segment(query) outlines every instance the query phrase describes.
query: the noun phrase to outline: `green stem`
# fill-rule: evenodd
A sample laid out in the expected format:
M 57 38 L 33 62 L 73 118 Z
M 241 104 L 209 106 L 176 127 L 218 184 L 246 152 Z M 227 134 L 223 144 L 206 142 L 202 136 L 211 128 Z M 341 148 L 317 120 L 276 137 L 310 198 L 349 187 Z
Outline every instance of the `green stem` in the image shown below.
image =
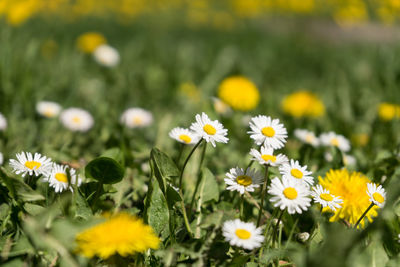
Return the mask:
M 180 146 L 179 152 L 178 156 L 176 160 L 176 165 L 179 166 L 179 163 L 185 146 L 185 144 L 181 143 Z
M 193 148 L 186 159 L 182 167 L 182 168 L 179 180 L 179 189 L 182 190 L 182 186 L 183 174 L 187 164 L 192 155 L 196 149 L 201 143 L 203 139 L 200 139 L 200 140 Z
M 280 216 L 279 214 L 278 220 L 274 228 L 273 237 L 272 243 L 272 247 L 274 247 L 277 234 L 278 228 L 280 223 L 285 210 L 284 209 L 280 211 Z
M 358 228 L 357 227 L 362 220 L 368 212 L 368 211 L 376 204 L 372 203 L 370 205 L 361 216 L 356 223 L 354 227 L 354 228 Z
M 244 194 L 241 195 L 240 206 L 240 218 L 243 222 L 244 220 Z
M 257 227 L 259 227 L 261 220 L 263 210 L 264 200 L 266 193 L 266 189 L 268 181 L 268 171 L 269 165 L 266 165 L 266 169 L 265 174 L 264 181 L 262 189 L 260 193 L 261 202 L 260 203 L 259 213 L 257 221 Z
M 181 201 L 181 206 L 184 219 L 185 226 L 190 236 L 192 237 L 193 235 L 192 231 L 189 224 L 188 218 L 186 212 L 185 204 L 184 203 L 183 196 L 181 191 L 179 191 L 179 194 L 182 200 Z
M 254 162 L 254 160 L 251 160 L 247 166 L 246 169 L 246 171 L 251 167 Z
M 200 174 L 201 174 L 201 170 L 205 156 L 206 152 L 207 144 L 206 142 L 203 147 L 202 153 L 199 166 L 198 168 L 198 172 L 197 173 L 198 177 L 196 183 L 195 189 L 191 199 L 191 203 L 190 204 L 188 214 L 189 212 L 189 217 L 191 216 L 192 208 L 194 204 L 195 200 L 199 185 L 200 185 L 202 177 Z

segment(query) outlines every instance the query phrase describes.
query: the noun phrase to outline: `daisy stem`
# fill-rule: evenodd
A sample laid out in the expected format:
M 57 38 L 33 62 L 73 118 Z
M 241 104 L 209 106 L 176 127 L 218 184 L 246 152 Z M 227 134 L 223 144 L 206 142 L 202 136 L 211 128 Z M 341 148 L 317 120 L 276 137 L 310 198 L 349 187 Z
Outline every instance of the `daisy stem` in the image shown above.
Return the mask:
M 254 160 L 251 160 L 247 166 L 246 168 L 246 172 L 248 168 L 249 169 L 252 165 L 254 162 Z
M 357 227 L 362 220 L 368 212 L 374 205 L 374 203 L 371 203 L 370 205 L 361 216 L 356 223 L 354 227 L 354 228 L 358 228 Z
M 272 247 L 274 247 L 275 242 L 278 230 L 279 225 L 280 223 L 285 210 L 283 210 L 285 209 L 281 210 L 276 224 L 274 228 L 273 234 Z
M 196 149 L 201 143 L 203 139 L 201 139 L 193 148 L 190 152 L 188 156 L 185 160 L 184 164 L 183 164 L 179 180 L 179 189 L 182 190 L 182 184 L 183 174 L 187 164 L 190 158 Z
M 201 170 L 205 156 L 206 152 L 207 144 L 206 142 L 203 147 L 202 153 L 198 169 L 198 177 L 195 188 L 193 195 L 191 199 L 191 201 L 188 212 L 190 218 L 191 214 L 192 208 L 194 204 L 196 195 L 198 190 L 198 188 L 201 182 L 202 177 L 201 174 Z
M 181 142 L 178 156 L 176 160 L 176 165 L 179 166 L 179 164 L 184 148 L 185 145 L 182 143 Z
M 240 218 L 243 222 L 244 220 L 244 194 L 241 195 L 240 206 Z
M 268 181 L 268 171 L 269 165 L 266 165 L 266 169 L 265 174 L 264 181 L 262 189 L 260 193 L 261 202 L 260 203 L 259 213 L 257 221 L 257 226 L 258 228 L 260 224 L 263 211 L 264 200 L 266 193 L 266 189 Z

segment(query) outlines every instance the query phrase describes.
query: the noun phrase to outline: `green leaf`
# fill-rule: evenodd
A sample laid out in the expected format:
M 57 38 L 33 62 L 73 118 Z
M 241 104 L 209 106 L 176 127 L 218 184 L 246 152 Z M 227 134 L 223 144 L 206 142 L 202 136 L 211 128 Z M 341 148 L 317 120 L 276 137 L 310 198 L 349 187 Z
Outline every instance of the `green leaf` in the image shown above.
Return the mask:
M 43 200 L 46 198 L 40 194 L 32 189 L 29 185 L 25 184 L 22 180 L 6 175 L 6 174 L 3 168 L 0 168 L 0 178 L 3 180 L 7 187 L 9 191 L 10 197 L 23 202 L 31 202 Z
M 153 228 L 156 233 L 164 238 L 169 235 L 169 214 L 167 202 L 162 191 L 161 190 L 159 185 L 156 179 L 152 179 L 151 183 L 150 181 L 148 192 L 145 201 L 145 221 Z
M 158 183 L 163 193 L 166 194 L 167 190 L 167 185 L 173 177 L 178 177 L 180 173 L 179 170 L 173 161 L 168 155 L 156 148 L 153 148 L 150 154 L 151 166 L 158 181 Z
M 120 166 L 125 166 L 125 161 L 123 152 L 117 147 L 116 147 L 109 149 L 104 152 L 101 156 L 102 157 L 106 157 L 114 159 L 116 161 L 122 165 Z
M 107 157 L 98 157 L 87 164 L 85 168 L 85 173 L 86 177 L 89 177 L 95 179 L 100 182 L 104 184 L 113 184 L 121 181 L 124 175 L 124 168 L 115 160 L 111 158 Z
M 28 213 L 35 216 L 36 215 L 40 214 L 41 213 L 45 210 L 45 208 L 39 205 L 37 205 L 29 203 L 25 203 L 24 206 L 24 208 L 27 212 Z
M 218 184 L 214 176 L 209 169 L 205 168 L 202 173 L 202 178 L 199 190 L 199 194 L 201 199 L 202 199 L 202 203 L 204 203 L 213 200 L 218 201 L 219 197 L 219 189 Z
M 76 192 L 74 195 L 75 209 L 76 207 L 75 214 L 75 218 L 80 218 L 84 220 L 87 220 L 93 215 L 91 210 L 86 200 L 77 189 Z

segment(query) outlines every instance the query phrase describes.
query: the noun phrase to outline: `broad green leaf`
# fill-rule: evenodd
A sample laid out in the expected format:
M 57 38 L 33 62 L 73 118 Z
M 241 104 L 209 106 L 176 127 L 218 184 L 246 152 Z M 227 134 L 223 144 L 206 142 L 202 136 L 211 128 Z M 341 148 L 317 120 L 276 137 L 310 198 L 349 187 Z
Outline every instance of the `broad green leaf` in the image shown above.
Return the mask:
M 170 207 L 172 207 L 173 206 L 175 202 L 181 201 L 181 196 L 180 196 L 178 191 L 176 191 L 180 189 L 173 188 L 173 186 L 169 184 L 167 186 L 167 200 Z
M 34 250 L 31 244 L 28 240 L 26 236 L 21 236 L 21 238 L 16 241 L 12 247 L 11 251 L 9 252 L 8 257 L 13 257 L 22 255 L 27 254 L 33 254 L 34 252 Z
M 32 202 L 36 201 L 45 200 L 45 197 L 40 194 L 32 189 L 29 185 L 26 184 L 20 179 L 8 176 L 1 167 L 0 172 L 0 177 L 5 183 L 9 191 L 10 197 L 14 198 L 23 202 Z
M 118 148 L 116 147 L 109 149 L 104 152 L 101 156 L 102 157 L 106 157 L 114 159 L 116 161 L 122 165 L 120 166 L 125 166 L 125 161 L 123 152 Z
M 25 203 L 24 205 L 24 209 L 31 215 L 35 215 L 34 216 L 39 214 L 43 212 L 46 209 L 42 206 L 29 203 Z
M 80 218 L 84 220 L 88 220 L 93 214 L 91 209 L 88 204 L 86 200 L 81 194 L 78 189 L 75 193 L 74 195 L 75 209 L 75 218 Z
M 145 201 L 145 221 L 153 228 L 156 233 L 164 238 L 169 235 L 169 214 L 167 202 L 162 192 L 156 179 L 152 179 L 151 183 L 150 181 L 148 192 Z
M 157 179 L 161 189 L 164 194 L 166 194 L 167 190 L 167 183 L 171 181 L 171 178 L 176 177 L 178 177 L 180 173 L 177 167 L 173 161 L 168 155 L 156 148 L 153 148 L 150 154 L 151 166 Z
M 100 182 L 104 184 L 113 184 L 121 181 L 124 175 L 124 168 L 115 160 L 111 158 L 107 157 L 98 157 L 87 164 L 85 168 L 85 173 L 86 177 L 89 177 L 95 179 Z
M 203 203 L 213 200 L 218 201 L 219 197 L 219 189 L 218 184 L 214 176 L 209 169 L 205 168 L 202 172 L 202 179 L 200 185 L 199 191 L 199 195 L 202 200 L 202 204 Z

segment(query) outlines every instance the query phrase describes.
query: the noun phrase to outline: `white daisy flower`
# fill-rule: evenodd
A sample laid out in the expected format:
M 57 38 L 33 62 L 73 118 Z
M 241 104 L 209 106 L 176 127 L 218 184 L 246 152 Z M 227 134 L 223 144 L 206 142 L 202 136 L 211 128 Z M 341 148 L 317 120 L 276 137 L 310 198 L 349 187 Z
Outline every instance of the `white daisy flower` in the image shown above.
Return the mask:
M 229 178 L 224 179 L 225 183 L 229 186 L 225 189 L 232 191 L 237 191 L 241 194 L 244 194 L 245 191 L 254 192 L 254 189 L 260 186 L 263 181 L 263 177 L 261 173 L 257 170 L 248 168 L 246 171 L 241 168 L 237 167 L 232 169 L 225 175 Z
M 281 165 L 279 169 L 282 175 L 288 178 L 298 182 L 300 181 L 304 182 L 309 185 L 313 185 L 314 184 L 314 180 L 312 176 L 311 177 L 312 172 L 307 170 L 307 165 L 303 166 L 300 165 L 298 161 L 295 161 L 291 158 L 290 163 Z
M 248 133 L 253 140 L 254 138 L 256 145 L 261 145 L 263 144 L 274 149 L 278 149 L 283 147 L 286 142 L 287 135 L 287 131 L 283 124 L 279 123 L 279 119 L 272 119 L 268 116 L 260 115 L 251 119 L 250 125 L 251 131 L 248 131 Z
M 298 233 L 296 236 L 298 240 L 304 243 L 305 242 L 309 239 L 310 235 L 308 232 L 301 232 L 303 233 Z
M 368 183 L 367 186 L 367 193 L 370 198 L 370 201 L 374 203 L 376 205 L 381 208 L 385 205 L 386 198 L 386 194 L 385 190 L 382 186 L 382 185 L 377 186 L 376 184 L 372 183 Z
M 38 176 L 42 174 L 47 175 L 51 171 L 52 163 L 51 159 L 38 153 L 33 154 L 29 152 L 22 152 L 16 154 L 17 160 L 10 159 L 10 164 L 16 174 L 21 174 L 23 178 L 26 174 Z
M 106 67 L 114 67 L 118 64 L 120 60 L 120 56 L 117 50 L 109 45 L 104 44 L 97 47 L 93 54 L 93 56 L 96 62 Z
M 200 137 L 195 134 L 188 129 L 177 127 L 170 131 L 169 136 L 179 142 L 185 144 L 195 144 L 199 141 Z
M 336 147 L 340 150 L 344 152 L 348 152 L 350 149 L 351 148 L 349 140 L 344 137 L 344 136 L 336 134 L 337 133 L 331 132 L 327 132 L 329 133 L 322 133 L 319 138 L 320 141 L 322 145 L 327 146 L 331 146 Z
M 72 131 L 78 131 L 85 132 L 89 130 L 93 126 L 94 122 L 93 118 L 91 114 L 85 110 L 80 108 L 76 108 L 72 107 L 74 108 L 68 108 L 61 112 L 60 116 L 60 120 L 63 125 L 67 128 Z
M 232 113 L 232 111 L 231 107 L 224 102 L 218 98 L 214 97 L 212 97 L 213 105 L 214 109 L 218 114 L 227 115 L 231 113 Z
M 346 166 L 352 166 L 356 165 L 356 161 L 357 162 L 355 157 L 350 155 L 344 154 L 343 155 L 343 164 Z
M 77 177 L 75 169 L 71 168 L 70 168 L 66 165 L 62 165 L 56 164 L 54 163 L 52 167 L 51 173 L 46 177 L 42 181 L 49 182 L 49 186 L 54 188 L 56 193 L 60 193 L 68 189 L 72 192 L 73 192 L 73 187 L 70 185 L 75 184 L 79 187 L 81 185 L 82 181 L 79 177 Z M 67 168 L 69 168 L 70 177 L 70 181 L 68 181 Z
M 0 151 L 0 166 L 3 164 L 4 158 L 2 153 Z
M 296 137 L 297 138 L 304 143 L 312 145 L 313 147 L 317 147 L 318 146 L 320 142 L 318 138 L 315 134 L 314 132 L 306 130 L 307 129 L 297 129 L 293 132 Z
M 284 155 L 282 154 L 274 155 L 274 150 L 270 147 L 261 146 L 261 151 L 259 151 L 255 149 L 251 149 L 250 156 L 251 154 L 253 156 L 253 160 L 257 160 L 260 164 L 266 164 L 272 166 L 279 166 L 288 162 L 288 158 Z
M 312 188 L 311 195 L 313 197 L 314 201 L 320 204 L 324 208 L 328 206 L 332 211 L 334 211 L 341 208 L 341 203 L 343 203 L 343 200 L 338 197 L 331 194 L 329 190 L 325 189 L 320 185 L 316 185 L 318 186 Z
M 153 117 L 152 113 L 144 109 L 140 108 L 130 108 L 126 110 L 125 110 L 121 116 L 120 120 L 121 124 L 122 124 L 129 128 L 143 128 L 149 126 L 153 123 Z
M 261 246 L 263 241 L 264 241 L 264 237 L 262 233 L 262 228 L 258 228 L 251 222 L 246 223 L 239 220 L 238 218 L 234 220 L 224 222 L 223 229 L 222 229 L 225 240 L 229 242 L 231 246 L 236 246 L 241 247 L 245 249 L 251 250 L 257 248 Z
M 289 214 L 299 213 L 301 214 L 303 210 L 306 211 L 310 205 L 311 200 L 309 197 L 310 193 L 308 187 L 305 183 L 299 183 L 292 179 L 286 177 L 282 177 L 282 181 L 276 176 L 271 182 L 271 184 L 268 189 L 268 193 L 272 195 L 270 200 L 276 208 L 277 206 L 282 210 L 287 208 Z
M 61 107 L 58 103 L 54 102 L 46 101 L 41 101 L 36 104 L 36 111 L 41 115 L 48 118 L 53 118 L 59 115 L 60 112 L 62 108 Z
M 0 131 L 5 130 L 7 127 L 7 121 L 5 117 L 4 117 L 2 113 L 0 113 Z
M 211 121 L 208 116 L 203 112 L 202 115 L 198 114 L 195 116 L 196 120 L 190 127 L 190 129 L 202 138 L 207 142 L 211 142 L 214 148 L 216 146 L 216 142 L 227 143 L 229 139 L 226 137 L 228 129 L 224 129 L 224 128 L 222 124 L 217 120 Z

